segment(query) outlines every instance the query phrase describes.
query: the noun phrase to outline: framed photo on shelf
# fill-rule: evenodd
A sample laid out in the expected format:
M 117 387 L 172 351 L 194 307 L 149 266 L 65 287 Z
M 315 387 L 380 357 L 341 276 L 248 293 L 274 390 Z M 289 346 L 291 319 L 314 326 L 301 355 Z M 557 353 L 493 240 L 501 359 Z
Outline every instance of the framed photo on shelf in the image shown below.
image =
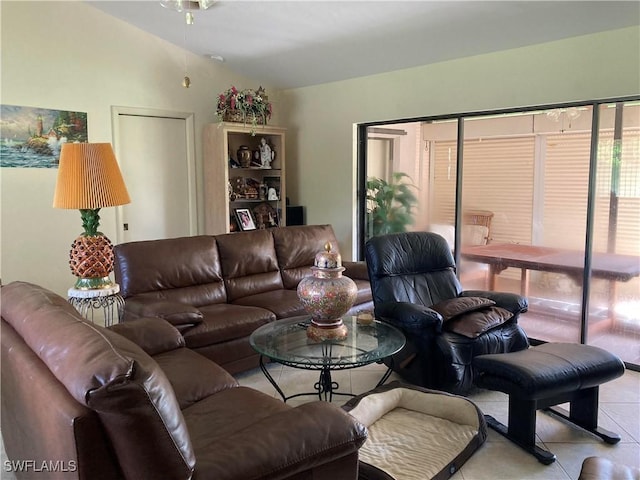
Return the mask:
M 234 211 L 236 218 L 238 222 L 238 226 L 241 231 L 245 232 L 248 230 L 256 230 L 256 222 L 253 221 L 253 216 L 251 215 L 251 211 L 247 208 L 235 208 Z
M 242 231 L 256 230 L 256 225 L 250 210 L 247 208 L 235 208 L 234 211 L 239 229 Z

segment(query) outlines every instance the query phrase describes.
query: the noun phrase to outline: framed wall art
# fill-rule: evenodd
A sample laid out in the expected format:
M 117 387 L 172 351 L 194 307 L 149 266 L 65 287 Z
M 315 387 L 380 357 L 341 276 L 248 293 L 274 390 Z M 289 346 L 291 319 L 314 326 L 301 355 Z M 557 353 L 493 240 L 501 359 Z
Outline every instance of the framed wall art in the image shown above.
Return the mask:
M 48 109 L 44 108 L 16 106 L 2 104 L 0 108 L 0 117 L 2 121 L 0 125 L 0 167 L 29 168 L 57 168 L 59 163 L 59 155 L 62 144 L 69 142 L 87 142 L 87 113 Z

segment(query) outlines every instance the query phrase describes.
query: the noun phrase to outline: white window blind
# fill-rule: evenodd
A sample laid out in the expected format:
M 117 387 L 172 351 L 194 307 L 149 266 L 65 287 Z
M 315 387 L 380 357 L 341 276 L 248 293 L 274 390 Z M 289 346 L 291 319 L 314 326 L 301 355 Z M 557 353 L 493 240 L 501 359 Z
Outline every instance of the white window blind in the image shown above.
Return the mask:
M 483 209 L 494 212 L 491 228 L 492 242 L 507 242 L 530 243 L 532 218 L 534 162 L 534 138 L 530 136 L 466 141 L 464 145 L 463 210 Z M 455 212 L 456 150 L 455 141 L 435 142 L 432 206 L 432 222 L 453 224 Z
M 563 134 L 546 136 L 546 157 L 544 163 L 544 182 L 543 245 L 581 250 L 584 248 L 585 239 L 588 192 L 589 159 L 591 138 L 590 134 Z M 640 141 L 640 132 L 625 131 L 623 142 L 618 203 L 618 218 L 615 226 L 609 222 L 613 136 L 611 132 L 604 132 L 599 135 L 598 164 L 596 176 L 596 197 L 594 217 L 594 235 L 593 239 L 595 251 L 607 251 L 609 229 L 613 228 L 616 232 L 615 253 L 636 254 L 640 253 L 640 198 L 635 194 L 640 186 L 639 169 L 640 163 L 640 149 L 636 147 Z
M 457 154 L 456 141 L 441 141 L 433 143 L 433 174 L 431 192 L 430 219 L 430 223 L 454 225 L 455 214 L 456 158 Z
M 536 139 L 532 136 L 497 138 L 465 141 L 463 161 L 463 210 L 471 210 L 480 209 L 492 211 L 494 215 L 491 225 L 492 243 L 514 242 L 527 244 L 531 243 L 531 231 L 533 210 L 534 148 Z
M 542 136 L 546 141 L 546 155 L 544 160 L 542 229 L 540 237 L 543 245 L 547 246 L 580 250 L 584 248 L 585 241 L 589 170 L 590 144 L 591 134 L 564 134 Z

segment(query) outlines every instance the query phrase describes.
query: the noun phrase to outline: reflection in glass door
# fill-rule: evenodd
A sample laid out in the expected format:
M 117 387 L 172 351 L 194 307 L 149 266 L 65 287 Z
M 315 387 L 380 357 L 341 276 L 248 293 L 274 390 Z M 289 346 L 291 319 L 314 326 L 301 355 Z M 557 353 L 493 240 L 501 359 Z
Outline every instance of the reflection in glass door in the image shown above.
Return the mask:
M 593 235 L 592 239 L 593 249 L 592 269 L 588 302 L 588 324 L 586 342 L 617 352 L 626 362 L 640 364 L 640 153 L 640 104 L 619 102 L 600 105 L 597 153 L 597 167 L 595 177 Z
M 412 230 L 419 219 L 418 204 L 419 188 L 416 182 L 421 167 L 420 150 L 417 148 L 420 130 L 418 123 L 408 125 L 402 124 L 390 125 L 384 128 L 372 127 L 367 129 L 367 157 L 364 165 L 366 178 L 365 187 L 366 193 L 364 242 L 373 236 Z
M 580 342 L 582 281 L 580 275 L 584 261 L 584 243 L 586 225 L 591 117 L 588 106 L 569 114 L 567 110 L 525 112 L 508 115 L 465 119 L 463 151 L 462 195 L 463 226 L 462 237 L 461 281 L 464 288 L 485 288 L 522 294 L 530 300 L 529 312 L 521 317 L 521 324 L 530 337 L 545 341 Z M 485 226 L 472 222 L 463 223 L 470 216 L 463 213 L 483 211 L 491 215 L 491 222 Z M 468 275 L 474 283 L 466 280 L 467 271 L 481 271 L 485 275 Z M 476 261 L 465 260 L 465 253 L 474 254 Z

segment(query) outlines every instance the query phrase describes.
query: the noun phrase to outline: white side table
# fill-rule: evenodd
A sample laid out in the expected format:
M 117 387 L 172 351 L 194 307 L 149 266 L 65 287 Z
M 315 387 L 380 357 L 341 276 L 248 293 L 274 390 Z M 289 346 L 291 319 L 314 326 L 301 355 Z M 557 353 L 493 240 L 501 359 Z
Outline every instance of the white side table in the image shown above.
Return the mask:
M 83 317 L 92 322 L 94 322 L 96 311 L 102 312 L 105 326 L 109 326 L 120 322 L 124 307 L 124 298 L 119 294 L 120 288 L 118 284 L 114 284 L 112 287 L 100 289 L 93 289 L 87 290 L 71 288 L 68 291 L 68 302 L 75 307 Z

